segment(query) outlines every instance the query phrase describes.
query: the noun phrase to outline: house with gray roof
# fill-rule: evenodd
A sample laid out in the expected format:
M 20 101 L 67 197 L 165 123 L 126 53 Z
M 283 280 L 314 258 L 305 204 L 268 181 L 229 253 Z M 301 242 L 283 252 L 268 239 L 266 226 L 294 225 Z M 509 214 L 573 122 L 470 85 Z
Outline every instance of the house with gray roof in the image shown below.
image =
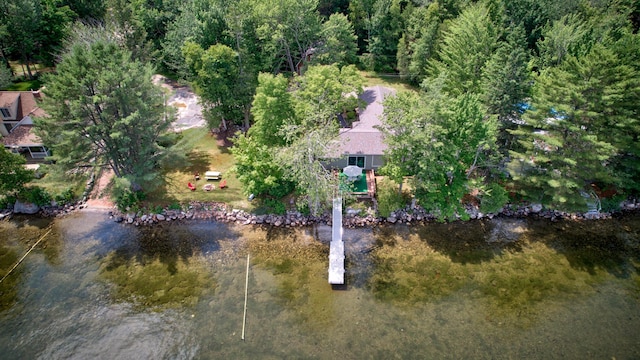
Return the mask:
M 383 140 L 383 134 L 378 130 L 383 114 L 383 102 L 386 96 L 395 96 L 396 90 L 380 86 L 366 87 L 359 98 L 365 106 L 359 109 L 357 119 L 352 123 L 350 127 L 341 127 L 339 135 L 339 144 L 336 151 L 332 154 L 331 158 L 335 159 L 329 166 L 341 169 L 350 165 L 354 165 L 366 170 L 373 169 L 377 169 L 384 165 L 383 155 L 387 147 Z

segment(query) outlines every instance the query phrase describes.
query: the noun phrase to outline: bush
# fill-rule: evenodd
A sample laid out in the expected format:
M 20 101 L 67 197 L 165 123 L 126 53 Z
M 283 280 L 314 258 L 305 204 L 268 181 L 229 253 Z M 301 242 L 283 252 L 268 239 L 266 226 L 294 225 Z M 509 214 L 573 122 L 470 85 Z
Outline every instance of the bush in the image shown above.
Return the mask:
M 307 216 L 310 215 L 310 210 L 307 202 L 302 202 L 298 204 L 296 204 L 297 211 L 303 215 Z
M 172 202 L 168 207 L 169 210 L 181 210 L 182 208 L 180 204 L 176 202 Z
M 115 199 L 116 205 L 120 211 L 128 211 L 132 210 L 137 211 L 139 208 L 140 202 L 146 198 L 146 194 L 141 190 L 132 190 L 131 183 L 128 179 L 124 178 L 116 178 L 114 181 L 113 191 L 112 194 Z
M 52 199 L 51 195 L 43 188 L 36 186 L 24 188 L 22 192 L 18 196 L 21 200 L 41 206 L 49 205 Z
M 378 212 L 380 216 L 387 217 L 394 211 L 403 208 L 407 203 L 407 199 L 403 195 L 398 192 L 398 185 L 394 182 L 390 180 L 384 180 L 379 183 L 377 188 L 378 208 Z
M 263 201 L 264 206 L 269 209 L 270 212 L 275 214 L 282 215 L 286 213 L 286 209 L 285 204 L 278 200 L 270 198 L 268 198 Z
M 8 195 L 10 196 L 0 196 L 0 209 L 7 209 L 11 207 L 15 204 L 16 200 L 16 197 L 14 196 Z
M 617 194 L 612 197 L 606 198 L 602 198 L 600 199 L 601 205 L 601 211 L 606 212 L 614 212 L 620 210 L 620 203 L 625 200 L 625 196 L 623 195 Z
M 66 204 L 71 203 L 75 200 L 75 195 L 72 188 L 69 188 L 60 194 L 56 195 L 54 199 L 58 204 L 62 205 Z
M 497 183 L 491 183 L 481 196 L 480 203 L 480 211 L 483 213 L 495 213 L 501 210 L 504 206 L 509 200 L 509 194 L 506 189 Z
M 139 209 L 140 202 L 144 200 L 146 196 L 143 191 L 137 191 L 125 190 L 117 196 L 115 201 L 117 206 L 120 211 L 124 211 L 135 210 Z

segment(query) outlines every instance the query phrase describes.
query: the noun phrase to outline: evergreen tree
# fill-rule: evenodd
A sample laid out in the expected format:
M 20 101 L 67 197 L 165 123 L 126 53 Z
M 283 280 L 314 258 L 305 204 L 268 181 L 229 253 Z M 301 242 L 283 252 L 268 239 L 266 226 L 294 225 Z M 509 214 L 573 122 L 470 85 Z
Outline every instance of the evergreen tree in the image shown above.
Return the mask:
M 506 42 L 502 43 L 496 52 L 487 63 L 483 79 L 484 85 L 484 100 L 490 113 L 498 115 L 500 127 L 499 141 L 502 148 L 506 150 L 511 147 L 512 140 L 508 130 L 516 128 L 523 106 L 530 94 L 532 83 L 531 77 L 528 67 L 529 58 L 526 48 L 524 33 L 520 28 L 510 29 Z
M 463 11 L 458 18 L 452 21 L 444 37 L 442 46 L 439 52 L 440 61 L 429 61 L 429 67 L 433 78 L 438 77 L 441 73 L 446 74 L 446 78 L 444 90 L 454 96 L 466 93 L 473 93 L 478 94 L 482 92 L 482 77 L 485 69 L 485 65 L 497 47 L 498 34 L 496 28 L 491 22 L 487 8 L 481 4 L 476 4 L 470 6 Z
M 337 64 L 341 66 L 356 63 L 357 41 L 353 26 L 345 15 L 341 14 L 332 14 L 327 21 L 323 23 L 321 32 L 322 42 L 321 46 L 317 49 L 312 59 L 314 63 L 323 64 Z
M 525 114 L 526 125 L 514 132 L 525 151 L 511 153 L 510 173 L 523 193 L 531 198 L 561 208 L 576 209 L 584 206 L 584 192 L 589 192 L 591 184 L 622 184 L 622 179 L 632 174 L 638 175 L 637 170 L 628 169 L 618 172 L 615 166 L 618 156 L 624 158 L 630 155 L 637 158 L 637 154 L 629 153 L 638 139 L 637 105 L 632 104 L 640 93 L 638 72 L 621 62 L 614 52 L 602 45 L 596 44 L 588 54 L 580 58 L 568 56 L 560 67 L 548 69 L 536 81 L 533 106 L 535 110 Z
M 154 180 L 156 172 L 167 151 L 158 144 L 158 139 L 168 128 L 172 120 L 172 115 L 165 105 L 165 98 L 161 89 L 152 83 L 153 67 L 131 60 L 131 53 L 122 49 L 112 42 L 97 40 L 92 43 L 76 43 L 63 55 L 55 73 L 46 78 L 47 86 L 44 90 L 45 97 L 42 105 L 48 116 L 35 119 L 35 124 L 39 134 L 47 146 L 52 149 L 57 163 L 72 168 L 88 164 L 94 159 L 99 164 L 109 164 L 116 176 L 126 178 L 134 185 L 148 184 Z

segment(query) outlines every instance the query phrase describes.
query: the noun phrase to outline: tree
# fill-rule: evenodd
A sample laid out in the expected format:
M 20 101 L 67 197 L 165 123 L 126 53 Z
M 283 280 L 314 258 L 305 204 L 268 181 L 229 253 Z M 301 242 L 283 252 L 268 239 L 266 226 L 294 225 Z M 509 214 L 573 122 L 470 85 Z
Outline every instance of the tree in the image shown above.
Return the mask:
M 320 214 L 329 200 L 337 193 L 337 180 L 325 166 L 327 160 L 334 150 L 338 134 L 338 123 L 335 116 L 349 106 L 354 106 L 362 87 L 362 78 L 353 66 L 346 66 L 341 69 L 336 65 L 311 65 L 303 76 L 295 77 L 290 83 L 283 75 L 259 74 L 259 83 L 252 107 L 255 123 L 250 129 L 247 136 L 237 135 L 232 152 L 240 157 L 238 170 L 254 176 L 240 176 L 245 192 L 273 196 L 284 196 L 283 191 L 295 186 L 304 203 L 299 205 L 308 208 L 313 215 Z M 344 94 L 354 93 L 357 97 L 347 98 Z
M 155 179 L 156 171 L 168 150 L 158 144 L 159 137 L 167 130 L 173 118 L 165 104 L 165 97 L 161 89 L 152 83 L 153 67 L 131 59 L 131 53 L 108 41 L 97 40 L 92 43 L 76 43 L 64 54 L 55 74 L 49 75 L 46 79 L 47 86 L 44 90 L 45 97 L 42 105 L 48 116 L 35 119 L 36 129 L 46 145 L 52 149 L 57 163 L 72 168 L 89 163 L 95 159 L 98 164 L 108 164 L 117 177 L 128 179 L 134 187 L 149 184 Z
M 0 89 L 4 89 L 8 87 L 11 83 L 13 78 L 13 74 L 12 74 L 10 69 L 4 66 L 0 65 Z
M 327 21 L 322 24 L 321 38 L 322 44 L 313 56 L 312 61 L 319 64 L 331 64 L 335 63 L 341 66 L 356 63 L 357 41 L 353 26 L 345 15 L 341 14 L 332 14 Z
M 500 126 L 499 140 L 502 148 L 506 150 L 511 147 L 512 139 L 508 129 L 515 129 L 522 109 L 522 105 L 531 94 L 532 79 L 528 68 L 529 58 L 526 48 L 524 33 L 520 28 L 510 29 L 506 42 L 502 43 L 496 52 L 490 59 L 486 66 L 483 80 L 484 96 L 484 101 L 490 113 L 498 115 Z
M 384 116 L 382 124 L 379 128 L 384 134 L 385 143 L 389 146 L 385 152 L 385 165 L 381 171 L 400 186 L 398 192 L 402 194 L 402 187 L 405 177 L 415 174 L 418 169 L 418 157 L 413 155 L 422 153 L 425 145 L 429 140 L 424 138 L 423 130 L 426 125 L 427 117 L 422 116 L 424 103 L 418 94 L 411 92 L 403 92 L 394 97 L 388 97 L 384 103 Z
M 588 52 L 591 44 L 587 41 L 589 29 L 583 20 L 575 14 L 570 14 L 557 21 L 554 21 L 552 26 L 548 27 L 543 35 L 544 39 L 539 43 L 540 59 L 540 63 L 541 67 L 557 66 L 569 55 L 578 56 L 582 56 Z
M 445 94 L 435 91 L 421 97 L 414 95 L 399 95 L 397 99 L 390 99 L 385 102 L 385 116 L 382 129 L 385 133 L 385 141 L 388 145 L 387 160 L 384 170 L 397 182 L 401 182 L 404 176 L 413 175 L 412 182 L 416 199 L 424 208 L 437 214 L 442 219 L 454 219 L 457 214 L 464 217 L 466 213 L 461 203 L 463 196 L 469 192 L 472 184 L 485 179 L 486 175 L 478 170 L 486 165 L 485 160 L 495 144 L 496 123 L 494 117 L 485 118 L 485 111 L 476 95 L 466 94 L 458 98 L 450 98 Z
M 225 20 L 225 10 L 220 1 L 214 0 L 195 0 L 182 3 L 179 7 L 180 11 L 175 20 L 167 24 L 166 34 L 162 42 L 162 57 L 163 65 L 171 71 L 176 72 L 181 78 L 187 78 L 189 71 L 183 53 L 183 48 L 186 42 L 190 41 L 199 45 L 202 49 L 207 49 L 212 45 L 219 43 L 231 45 Z
M 253 8 L 255 17 L 262 20 L 257 27 L 258 37 L 264 41 L 265 48 L 270 54 L 274 62 L 272 68 L 276 71 L 286 69 L 292 73 L 298 73 L 298 70 L 306 65 L 308 52 L 318 42 L 321 26 L 321 20 L 317 10 L 318 0 L 268 0 L 255 3 Z
M 249 130 L 249 135 L 261 145 L 281 146 L 286 144 L 285 137 L 282 131 L 285 124 L 295 122 L 295 113 L 292 95 L 289 91 L 289 81 L 282 74 L 275 76 L 265 73 L 261 73 L 258 78 L 259 85 L 256 90 L 251 111 L 254 118 L 254 124 Z
M 347 94 L 360 94 L 362 91 L 363 80 L 353 65 L 342 67 L 341 69 L 335 65 L 319 65 L 315 66 L 311 66 L 303 76 L 297 79 L 296 89 L 294 93 L 295 103 L 294 103 L 297 119 L 315 119 L 308 115 L 320 109 L 324 112 L 331 113 L 335 115 L 357 107 L 358 103 L 357 97 L 349 96 L 344 96 Z
M 274 148 L 266 144 L 260 142 L 260 140 L 252 136 L 247 136 L 240 132 L 233 140 L 234 145 L 231 149 L 235 159 L 235 168 L 236 176 L 243 186 L 243 190 L 247 195 L 252 194 L 259 196 L 265 195 L 279 198 L 287 195 L 294 189 L 295 185 L 293 181 L 287 180 L 283 169 L 274 158 Z
M 419 84 L 425 78 L 428 61 L 437 56 L 437 51 L 442 24 L 440 20 L 441 14 L 440 8 L 438 2 L 433 2 L 427 7 L 419 7 L 412 11 L 408 16 L 404 33 L 398 46 L 398 69 L 401 75 L 409 79 L 412 83 Z
M 368 64 L 371 70 L 387 72 L 394 71 L 397 61 L 397 47 L 401 34 L 402 26 L 401 5 L 399 1 L 395 0 L 376 0 L 374 7 L 374 11 L 370 21 L 370 36 L 367 48 L 370 64 Z
M 637 177 L 638 171 L 625 166 L 617 167 L 622 159 L 637 163 L 638 156 L 636 143 L 640 135 L 635 104 L 640 95 L 640 78 L 637 71 L 620 60 L 613 50 L 597 43 L 587 55 L 580 58 L 567 56 L 561 66 L 548 69 L 536 79 L 533 106 L 535 110 L 525 113 L 526 124 L 514 132 L 524 150 L 511 152 L 510 173 L 523 194 L 537 201 L 542 201 L 558 208 L 579 209 L 585 206 L 584 193 L 589 192 L 591 184 L 614 184 L 626 188 L 631 184 L 623 179 Z
M 14 154 L 2 147 L 0 150 L 0 195 L 3 196 L 12 195 L 21 190 L 25 184 L 29 183 L 34 177 L 33 171 L 25 168 L 26 159 L 22 156 L 18 154 Z
M 295 182 L 298 193 L 303 195 L 303 200 L 298 204 L 302 207 L 307 207 L 311 215 L 317 216 L 322 214 L 326 207 L 337 194 L 338 184 L 338 177 L 332 175 L 324 162 L 328 155 L 335 152 L 337 144 L 338 127 L 335 114 L 326 109 L 314 104 L 315 109 L 304 114 L 305 118 L 301 120 L 302 125 L 289 125 L 284 128 L 288 145 L 277 152 L 275 158 L 277 162 L 284 170 L 285 176 Z
M 430 61 L 428 65 L 434 78 L 441 73 L 446 74 L 446 78 L 444 90 L 454 96 L 460 95 L 468 92 L 478 94 L 482 93 L 482 77 L 485 69 L 485 65 L 497 47 L 498 34 L 490 19 L 488 9 L 480 3 L 468 7 L 456 19 L 452 21 L 444 37 L 442 46 L 439 52 L 440 61 Z
M 207 114 L 210 129 L 218 128 L 221 124 L 226 130 L 228 119 L 239 118 L 238 112 L 241 100 L 235 96 L 234 91 L 239 76 L 237 54 L 234 50 L 223 44 L 214 44 L 206 50 L 202 49 L 199 45 L 192 42 L 187 42 L 182 50 L 189 69 L 189 78 L 195 86 L 196 92 L 200 95 Z

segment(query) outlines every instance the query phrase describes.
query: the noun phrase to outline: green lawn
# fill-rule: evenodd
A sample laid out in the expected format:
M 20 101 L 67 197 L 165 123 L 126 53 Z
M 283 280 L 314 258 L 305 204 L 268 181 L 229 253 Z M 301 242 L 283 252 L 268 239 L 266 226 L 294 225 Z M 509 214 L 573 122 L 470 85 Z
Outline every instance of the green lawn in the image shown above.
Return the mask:
M 147 195 L 147 202 L 151 205 L 160 205 L 165 206 L 177 203 L 185 204 L 190 201 L 223 202 L 235 208 L 250 209 L 250 204 L 242 191 L 241 185 L 232 171 L 235 164 L 233 156 L 228 149 L 218 144 L 218 140 L 205 128 L 196 128 L 183 131 L 178 145 L 187 150 L 187 161 L 173 167 L 165 169 L 162 174 L 166 182 L 165 185 Z M 227 181 L 227 188 L 219 189 L 220 180 L 214 181 L 208 181 L 203 178 L 206 171 L 217 171 L 222 172 L 222 179 Z M 203 185 L 211 183 L 215 189 L 207 192 L 203 190 Z M 188 187 L 189 181 L 198 188 L 192 192 Z M 197 181 L 193 178 L 195 172 L 199 172 L 201 179 Z
M 360 71 L 361 76 L 365 79 L 364 86 L 366 87 L 379 85 L 395 89 L 399 92 L 414 91 L 419 91 L 419 88 L 415 87 L 399 77 L 399 75 L 393 75 L 377 74 L 373 72 L 367 71 Z
M 11 91 L 24 91 L 35 90 L 39 89 L 42 85 L 42 82 L 39 80 L 32 80 L 30 81 L 15 82 L 10 84 L 7 88 L 6 88 L 2 90 Z
M 47 190 L 48 193 L 54 197 L 61 194 L 71 188 L 76 197 L 80 197 L 85 189 L 86 182 L 88 181 L 90 174 L 89 170 L 72 174 L 62 172 L 59 168 L 54 165 L 50 165 L 42 164 L 37 172 L 44 174 L 40 179 L 36 179 L 31 182 L 30 185 L 39 186 Z

